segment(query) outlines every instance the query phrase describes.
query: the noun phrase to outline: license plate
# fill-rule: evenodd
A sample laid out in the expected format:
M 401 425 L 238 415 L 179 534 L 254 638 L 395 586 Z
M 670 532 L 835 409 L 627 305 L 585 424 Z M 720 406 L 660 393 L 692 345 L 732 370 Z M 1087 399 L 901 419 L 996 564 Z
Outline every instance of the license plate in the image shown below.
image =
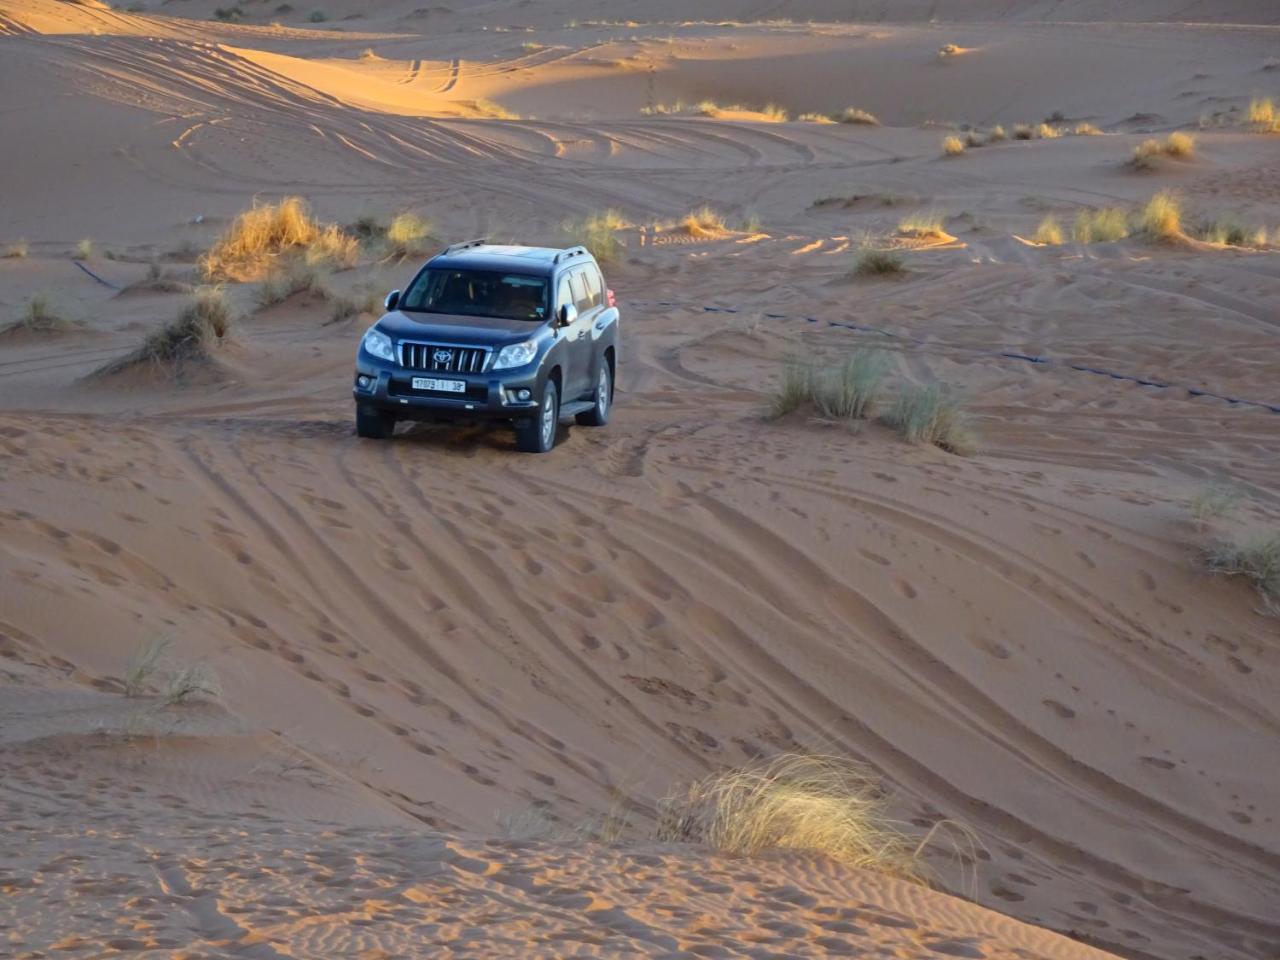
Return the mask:
M 413 389 L 418 390 L 459 393 L 464 393 L 466 389 L 466 381 L 429 378 L 415 377 L 411 379 Z

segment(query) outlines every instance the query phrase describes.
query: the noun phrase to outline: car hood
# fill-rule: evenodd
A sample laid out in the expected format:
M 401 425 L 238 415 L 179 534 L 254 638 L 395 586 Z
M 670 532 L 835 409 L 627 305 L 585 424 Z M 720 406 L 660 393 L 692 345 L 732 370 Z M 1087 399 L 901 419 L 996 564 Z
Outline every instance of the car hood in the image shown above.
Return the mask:
M 385 314 L 378 323 L 379 329 L 397 339 L 465 345 L 495 345 L 519 342 L 530 338 L 545 326 L 543 322 L 489 317 L 418 313 L 408 313 L 396 310 Z

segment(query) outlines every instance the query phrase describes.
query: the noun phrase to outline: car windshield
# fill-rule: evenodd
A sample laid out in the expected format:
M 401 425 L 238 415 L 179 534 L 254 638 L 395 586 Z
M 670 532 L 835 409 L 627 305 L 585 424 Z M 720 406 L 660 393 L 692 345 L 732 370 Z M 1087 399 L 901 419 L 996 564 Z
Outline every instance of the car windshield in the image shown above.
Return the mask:
M 415 312 L 481 316 L 542 322 L 549 314 L 548 280 L 544 277 L 494 271 L 464 270 L 433 268 L 425 271 L 417 277 L 401 300 L 400 309 Z

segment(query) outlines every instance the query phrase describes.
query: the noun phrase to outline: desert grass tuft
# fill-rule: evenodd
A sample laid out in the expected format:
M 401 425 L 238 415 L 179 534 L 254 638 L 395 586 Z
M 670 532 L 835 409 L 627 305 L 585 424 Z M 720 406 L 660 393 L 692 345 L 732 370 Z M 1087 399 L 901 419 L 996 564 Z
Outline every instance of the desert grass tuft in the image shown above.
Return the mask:
M 812 387 L 813 371 L 809 365 L 794 357 L 789 357 L 784 363 L 781 379 L 778 388 L 771 398 L 769 416 L 775 419 L 788 415 L 798 409 L 810 400 Z
M 938 51 L 938 58 L 944 60 L 958 55 L 963 52 L 961 47 L 954 43 L 948 43 L 941 46 Z
M 1061 225 L 1055 216 L 1051 214 L 1045 217 L 1039 225 L 1034 236 L 1035 242 L 1047 245 L 1061 245 L 1064 239 L 1064 235 Z
M 899 221 L 898 229 L 901 234 L 920 239 L 949 239 L 950 235 L 946 232 L 944 215 L 939 211 L 934 209 L 918 210 L 908 215 Z
M 826 114 L 814 112 L 807 112 L 801 114 L 797 117 L 798 121 L 819 124 L 835 124 L 837 121 L 830 116 Z
M 1258 132 L 1267 133 L 1280 133 L 1280 109 L 1271 97 L 1256 97 L 1251 100 L 1248 109 L 1248 121 Z
M 1006 130 L 1003 125 L 997 124 L 987 134 L 987 143 L 1001 142 L 1008 139 L 1008 135 Z
M 16 319 L 0 329 L 0 333 L 11 334 L 17 333 L 50 334 L 65 332 L 81 325 L 76 321 L 68 320 L 55 309 L 48 294 L 36 294 L 29 299 Z
M 1144 207 L 1139 216 L 1139 222 L 1142 231 L 1150 240 L 1169 240 L 1183 237 L 1181 202 L 1173 192 L 1165 190 L 1155 194 Z
M 1035 133 L 1034 128 L 1027 124 L 1020 123 L 1013 126 L 1013 139 L 1028 141 L 1034 139 Z
M 431 226 L 429 221 L 410 212 L 403 212 L 393 217 L 385 232 L 385 240 L 390 255 L 403 258 L 422 254 L 426 249 L 425 241 L 430 236 Z
M 1196 139 L 1192 134 L 1180 131 L 1176 131 L 1168 136 L 1164 142 L 1152 138 L 1144 140 L 1135 148 L 1129 163 L 1134 169 L 1145 172 L 1154 169 L 1156 160 L 1163 155 L 1179 159 L 1190 159 L 1195 155 Z
M 159 639 L 144 642 L 137 647 L 127 661 L 124 679 L 124 692 L 126 697 L 138 697 L 144 695 L 150 687 L 153 679 L 161 668 L 170 643 L 169 639 Z
M 228 339 L 233 323 L 232 309 L 223 289 L 215 286 L 199 287 L 176 318 L 148 337 L 138 349 L 99 368 L 95 375 L 107 376 L 140 366 L 151 365 L 172 368 L 178 373 L 185 364 L 206 359 L 213 348 Z
M 74 260 L 85 261 L 92 259 L 95 254 L 95 246 L 92 240 L 86 237 L 79 241 L 73 253 L 72 257 Z
M 1072 133 L 1077 136 L 1101 136 L 1105 134 L 1101 129 L 1092 123 L 1083 121 L 1076 124 L 1072 130 Z
M 682 218 L 677 225 L 682 231 L 695 238 L 709 238 L 723 235 L 727 230 L 723 217 L 707 204 L 691 211 Z
M 977 441 L 962 405 L 954 399 L 946 396 L 937 384 L 907 388 L 898 398 L 888 416 L 888 422 L 911 444 L 931 444 L 958 455 L 969 455 L 977 450 Z
M 1242 576 L 1252 584 L 1260 595 L 1268 612 L 1280 614 L 1280 534 L 1274 533 L 1255 536 L 1246 540 L 1223 542 L 1211 546 L 1204 555 L 1205 568 L 1211 573 L 1230 576 Z
M 378 315 L 381 311 L 382 299 L 372 287 L 368 286 L 358 289 L 350 295 L 333 295 L 330 323 L 338 323 L 362 315 Z
M 147 274 L 142 278 L 128 285 L 124 290 L 131 291 L 140 291 L 160 293 L 192 293 L 192 285 L 164 271 L 158 262 L 153 262 L 148 265 Z
M 1049 123 L 1040 123 L 1035 129 L 1036 138 L 1041 139 L 1055 139 L 1061 136 L 1060 130 L 1055 126 Z
M 886 798 L 874 774 L 865 766 L 837 757 L 789 754 L 712 774 L 665 798 L 659 805 L 658 840 L 700 843 L 727 855 L 752 856 L 768 850 L 792 850 L 822 855 L 845 864 L 908 879 L 920 879 L 924 872 L 920 860 L 920 845 L 912 841 L 887 814 Z
M 1228 483 L 1216 482 L 1202 487 L 1195 492 L 1188 504 L 1188 509 L 1197 528 L 1202 529 L 1212 520 L 1229 517 L 1234 513 L 1243 497 L 1242 490 Z
M 198 662 L 177 668 L 166 679 L 162 694 L 166 703 L 171 706 L 183 704 L 193 700 L 218 700 L 221 696 L 221 688 L 217 674 L 206 664 Z
M 947 157 L 955 157 L 963 154 L 967 148 L 965 142 L 956 136 L 952 135 L 944 138 L 942 145 L 943 155 Z
M 282 255 L 302 253 L 311 264 L 327 263 L 340 268 L 354 265 L 359 251 L 357 240 L 332 224 L 320 224 L 312 216 L 307 204 L 301 197 L 285 197 L 278 203 L 259 203 L 238 215 L 227 230 L 201 260 L 201 269 L 207 279 L 227 278 L 241 280 L 256 279 L 268 271 Z
M 1168 136 L 1165 142 L 1164 151 L 1169 156 L 1181 159 L 1186 159 L 1194 156 L 1196 147 L 1196 139 L 1194 135 L 1181 131 L 1175 131 Z
M 888 365 L 885 355 L 880 351 L 864 349 L 853 350 L 840 364 L 816 372 L 811 379 L 811 397 L 818 414 L 825 419 L 841 421 L 865 420 L 878 398 Z
M 880 120 L 873 114 L 865 110 L 853 107 L 847 107 L 839 113 L 837 118 L 840 123 L 876 126 L 880 126 Z
M 1227 246 L 1262 248 L 1266 246 L 1267 234 L 1265 227 L 1251 227 L 1232 217 L 1222 217 L 1204 226 L 1200 231 L 1201 238 L 1210 243 Z
M 866 244 L 860 250 L 856 258 L 852 272 L 856 276 L 899 276 L 905 273 L 906 269 L 901 255 L 893 250 Z
M 1122 208 L 1110 207 L 1092 211 L 1084 210 L 1078 214 L 1074 223 L 1072 232 L 1074 241 L 1085 244 L 1100 242 L 1114 242 L 1128 237 L 1130 233 L 1128 214 Z
M 19 239 L 4 246 L 0 251 L 0 259 L 25 259 L 29 253 L 29 245 L 25 239 Z
M 310 294 L 325 299 L 330 299 L 331 293 L 319 272 L 312 266 L 302 263 L 294 263 L 285 268 L 277 268 L 270 271 L 262 281 L 257 292 L 256 303 L 259 309 L 265 309 L 278 305 L 299 294 Z
M 583 244 L 602 263 L 616 262 L 622 257 L 625 246 L 616 233 L 627 226 L 626 220 L 618 210 L 610 208 L 605 210 L 593 211 L 580 219 L 564 221 L 560 229 L 571 242 Z

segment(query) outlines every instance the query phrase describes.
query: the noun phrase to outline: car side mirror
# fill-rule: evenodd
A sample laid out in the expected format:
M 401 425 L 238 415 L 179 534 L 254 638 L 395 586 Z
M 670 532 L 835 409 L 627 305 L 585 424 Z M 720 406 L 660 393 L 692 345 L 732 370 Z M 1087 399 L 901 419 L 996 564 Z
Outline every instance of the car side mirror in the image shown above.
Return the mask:
M 578 319 L 578 310 L 574 304 L 568 303 L 560 306 L 557 315 L 558 325 L 563 327 L 572 325 Z
M 397 306 L 400 300 L 401 292 L 398 290 L 392 290 L 386 297 L 384 303 L 385 308 L 388 312 L 394 310 Z

